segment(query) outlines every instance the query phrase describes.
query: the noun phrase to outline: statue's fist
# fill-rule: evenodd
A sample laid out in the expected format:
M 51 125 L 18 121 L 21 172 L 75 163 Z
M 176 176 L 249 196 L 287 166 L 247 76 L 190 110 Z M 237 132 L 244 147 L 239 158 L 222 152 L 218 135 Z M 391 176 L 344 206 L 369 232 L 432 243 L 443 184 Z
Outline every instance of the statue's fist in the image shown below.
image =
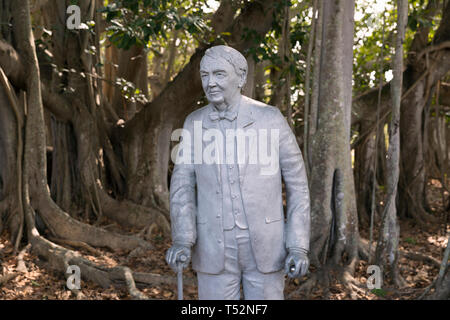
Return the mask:
M 175 244 L 167 251 L 166 256 L 166 261 L 172 269 L 176 272 L 178 271 L 178 265 L 181 265 L 184 270 L 189 264 L 191 257 L 191 249 L 189 246 L 185 245 L 177 244 Z
M 285 264 L 285 273 L 291 278 L 295 278 L 303 276 L 307 273 L 309 266 L 309 259 L 307 255 L 307 251 L 302 249 L 291 249 L 286 259 Z

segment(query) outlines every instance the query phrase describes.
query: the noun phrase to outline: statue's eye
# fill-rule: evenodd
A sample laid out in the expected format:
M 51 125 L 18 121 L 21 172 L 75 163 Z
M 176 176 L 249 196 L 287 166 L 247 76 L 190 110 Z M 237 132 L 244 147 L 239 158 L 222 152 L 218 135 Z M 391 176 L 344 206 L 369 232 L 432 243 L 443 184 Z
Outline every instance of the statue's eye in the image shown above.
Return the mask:
M 215 74 L 217 75 L 216 76 L 219 78 L 223 78 L 227 75 L 223 72 L 219 72 Z

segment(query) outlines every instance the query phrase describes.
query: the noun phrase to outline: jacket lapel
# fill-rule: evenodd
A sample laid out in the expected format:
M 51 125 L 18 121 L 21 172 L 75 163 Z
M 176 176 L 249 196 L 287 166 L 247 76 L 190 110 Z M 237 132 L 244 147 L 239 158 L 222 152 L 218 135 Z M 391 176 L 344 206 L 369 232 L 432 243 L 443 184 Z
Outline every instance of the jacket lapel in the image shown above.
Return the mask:
M 237 129 L 243 130 L 244 132 L 253 126 L 255 120 L 250 107 L 249 102 L 247 97 L 242 96 L 238 115 L 237 120 Z M 245 160 L 243 163 L 239 161 L 239 171 L 241 178 L 241 183 L 242 185 L 245 175 L 245 171 L 247 167 L 249 160 L 249 155 L 250 151 L 254 149 L 253 143 L 256 143 L 256 139 L 248 138 L 248 146 L 247 143 L 247 136 L 244 141 L 244 150 L 238 148 L 238 159 L 242 159 L 243 156 Z M 244 152 L 244 155 L 240 155 L 239 152 Z
M 210 129 L 215 129 L 220 131 L 219 124 L 218 126 L 218 121 L 214 121 L 210 119 L 209 114 L 214 111 L 213 108 L 212 104 L 209 104 L 205 110 L 206 111 L 203 116 L 202 123 L 202 127 L 207 130 Z M 215 172 L 218 183 L 221 184 L 221 172 L 220 165 L 219 161 L 216 161 L 214 165 L 215 170 L 213 171 Z M 217 150 L 219 150 L 219 147 L 216 140 L 215 143 L 214 141 L 215 145 L 216 154 L 217 156 Z M 203 134 L 205 133 L 202 133 L 202 138 L 203 150 L 205 146 L 204 147 L 203 140 Z M 202 154 L 202 158 L 203 160 L 203 156 Z

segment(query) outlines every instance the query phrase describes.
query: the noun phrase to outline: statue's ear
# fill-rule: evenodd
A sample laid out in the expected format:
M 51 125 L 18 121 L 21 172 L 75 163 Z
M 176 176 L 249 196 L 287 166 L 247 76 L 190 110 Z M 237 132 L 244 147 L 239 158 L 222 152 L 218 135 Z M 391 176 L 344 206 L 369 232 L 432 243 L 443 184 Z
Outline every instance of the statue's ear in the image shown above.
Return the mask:
M 239 87 L 240 88 L 242 89 L 245 85 L 246 81 L 246 75 L 245 73 L 240 76 Z

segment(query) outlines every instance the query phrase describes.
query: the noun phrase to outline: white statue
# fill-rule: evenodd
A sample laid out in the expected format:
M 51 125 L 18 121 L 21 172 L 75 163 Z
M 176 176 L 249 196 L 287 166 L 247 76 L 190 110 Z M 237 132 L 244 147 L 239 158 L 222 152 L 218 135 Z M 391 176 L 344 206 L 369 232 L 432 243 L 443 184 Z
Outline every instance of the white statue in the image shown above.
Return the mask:
M 283 299 L 285 272 L 291 277 L 303 276 L 309 267 L 310 207 L 308 184 L 303 159 L 294 135 L 279 109 L 251 99 L 241 94 L 247 75 L 247 61 L 236 49 L 225 46 L 216 46 L 207 50 L 200 64 L 200 74 L 204 91 L 210 104 L 191 113 L 185 120 L 183 140 L 179 144 L 181 161 L 176 161 L 170 184 L 170 204 L 173 245 L 167 252 L 166 261 L 176 271 L 178 263 L 186 268 L 192 256 L 192 266 L 197 273 L 199 299 L 240 299 L 240 286 L 242 282 L 244 299 Z M 282 178 L 285 184 L 287 207 L 285 218 L 282 200 Z

